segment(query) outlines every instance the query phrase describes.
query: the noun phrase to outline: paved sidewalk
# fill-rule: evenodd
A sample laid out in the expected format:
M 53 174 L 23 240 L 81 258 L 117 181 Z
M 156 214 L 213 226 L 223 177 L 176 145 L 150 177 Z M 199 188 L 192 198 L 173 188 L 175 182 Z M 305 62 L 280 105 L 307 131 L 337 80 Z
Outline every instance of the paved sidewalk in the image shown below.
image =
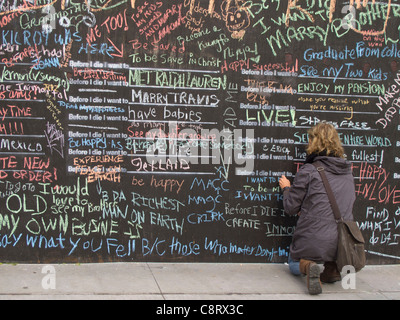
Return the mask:
M 52 265 L 48 268 L 44 265 L 0 264 L 0 299 L 65 299 L 72 300 L 76 299 L 139 300 L 265 300 L 288 299 L 315 299 L 320 300 L 329 299 L 363 300 L 374 299 L 389 300 L 393 299 L 400 300 L 400 266 L 369 266 L 355 276 L 356 289 L 344 290 L 341 283 L 323 286 L 323 294 L 315 297 L 307 294 L 304 277 L 295 277 L 290 274 L 286 265 L 270 264 L 174 264 L 146 263 L 118 263 L 114 264 L 90 264 Z M 43 283 L 45 287 L 55 285 L 55 289 L 44 289 Z

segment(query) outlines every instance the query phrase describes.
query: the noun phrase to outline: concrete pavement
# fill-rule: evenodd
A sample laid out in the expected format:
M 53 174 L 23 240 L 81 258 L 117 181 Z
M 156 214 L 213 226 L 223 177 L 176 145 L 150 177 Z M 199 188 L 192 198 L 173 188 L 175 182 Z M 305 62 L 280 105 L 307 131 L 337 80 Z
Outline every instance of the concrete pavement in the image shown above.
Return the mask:
M 274 264 L 185 264 L 137 263 L 117 263 L 113 264 L 78 264 L 44 265 L 4 264 L 0 265 L 0 300 L 40 299 L 47 300 L 67 299 L 72 300 L 78 299 L 89 300 L 95 299 L 104 300 L 244 300 L 308 299 L 321 300 L 343 299 L 348 300 L 400 300 L 400 265 L 388 266 L 369 266 L 352 278 L 347 278 L 343 283 L 347 290 L 343 288 L 341 283 L 323 285 L 323 294 L 319 296 L 308 296 L 304 277 L 295 277 L 290 274 L 286 265 Z

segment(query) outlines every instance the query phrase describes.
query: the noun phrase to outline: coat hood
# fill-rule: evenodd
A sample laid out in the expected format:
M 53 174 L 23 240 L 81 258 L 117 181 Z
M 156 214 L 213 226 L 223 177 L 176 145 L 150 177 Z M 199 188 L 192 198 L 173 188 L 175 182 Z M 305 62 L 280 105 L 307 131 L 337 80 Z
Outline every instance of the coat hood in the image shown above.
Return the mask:
M 352 166 L 350 162 L 344 159 L 335 157 L 323 156 L 318 156 L 314 159 L 313 163 L 318 162 L 322 163 L 326 171 L 336 175 L 342 175 L 351 174 L 352 172 Z

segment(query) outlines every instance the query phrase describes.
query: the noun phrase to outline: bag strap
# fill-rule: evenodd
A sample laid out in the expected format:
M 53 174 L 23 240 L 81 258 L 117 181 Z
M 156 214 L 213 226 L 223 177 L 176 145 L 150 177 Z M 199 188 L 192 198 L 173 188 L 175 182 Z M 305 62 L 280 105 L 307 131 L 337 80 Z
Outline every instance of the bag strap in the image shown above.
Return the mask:
M 316 163 L 313 163 L 314 167 L 316 168 L 319 173 L 321 177 L 327 193 L 336 221 L 338 223 L 343 220 L 336 200 L 326 175 L 324 167 L 321 166 Z

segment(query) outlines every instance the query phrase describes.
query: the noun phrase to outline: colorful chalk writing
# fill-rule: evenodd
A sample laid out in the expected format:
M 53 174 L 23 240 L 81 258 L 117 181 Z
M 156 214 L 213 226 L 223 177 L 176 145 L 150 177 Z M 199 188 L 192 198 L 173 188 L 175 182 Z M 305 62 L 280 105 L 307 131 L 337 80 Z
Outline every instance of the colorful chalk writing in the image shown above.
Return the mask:
M 292 180 L 306 159 L 307 129 L 322 121 L 328 121 L 337 128 L 352 166 L 356 191 L 355 217 L 367 241 L 368 261 L 372 263 L 398 263 L 400 259 L 400 161 L 399 148 L 400 80 L 399 5 L 392 1 L 352 1 L 251 0 L 180 0 L 172 1 L 138 0 L 33 1 L 3 0 L 0 4 L 0 262 L 113 262 L 124 261 L 280 263 L 287 261 L 291 239 L 296 227 L 296 220 L 284 214 L 278 179 L 283 174 Z

